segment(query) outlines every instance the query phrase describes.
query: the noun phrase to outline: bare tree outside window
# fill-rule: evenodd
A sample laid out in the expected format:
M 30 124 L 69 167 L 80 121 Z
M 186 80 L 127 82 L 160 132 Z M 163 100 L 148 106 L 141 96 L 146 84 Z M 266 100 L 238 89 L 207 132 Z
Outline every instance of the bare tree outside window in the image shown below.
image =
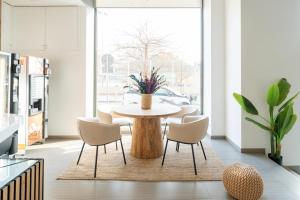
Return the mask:
M 123 89 L 123 86 L 130 84 L 131 80 L 127 77 L 131 74 L 137 74 L 141 72 L 146 76 L 152 67 L 159 68 L 161 73 L 166 77 L 168 85 L 155 93 L 153 98 L 155 103 L 168 103 L 180 106 L 188 104 L 200 105 L 201 71 L 201 10 L 196 8 L 166 8 L 162 9 L 154 8 L 104 8 L 98 10 L 98 39 L 97 58 L 98 62 L 97 67 L 97 107 L 125 104 L 140 103 L 140 95 L 135 91 L 127 89 Z
M 116 43 L 116 51 L 120 53 L 120 57 L 124 57 L 127 59 L 132 59 L 143 64 L 141 70 L 145 76 L 149 74 L 152 67 L 151 64 L 151 60 L 155 57 L 157 57 L 169 51 L 170 43 L 167 39 L 169 35 L 162 36 L 154 32 L 151 26 L 150 27 L 150 22 L 147 21 L 134 28 L 133 32 L 124 32 L 124 35 L 130 39 L 124 43 Z

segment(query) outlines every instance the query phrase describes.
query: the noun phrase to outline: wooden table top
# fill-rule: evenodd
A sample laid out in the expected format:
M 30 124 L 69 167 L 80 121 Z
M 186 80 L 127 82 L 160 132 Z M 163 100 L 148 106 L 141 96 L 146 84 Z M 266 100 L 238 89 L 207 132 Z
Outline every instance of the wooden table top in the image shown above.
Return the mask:
M 117 107 L 113 109 L 113 113 L 121 116 L 133 118 L 146 118 L 163 117 L 167 117 L 176 114 L 181 111 L 181 108 L 177 106 L 166 104 L 153 104 L 151 109 L 147 110 L 145 110 L 141 109 L 141 105 L 137 104 L 132 104 L 128 105 L 125 105 Z

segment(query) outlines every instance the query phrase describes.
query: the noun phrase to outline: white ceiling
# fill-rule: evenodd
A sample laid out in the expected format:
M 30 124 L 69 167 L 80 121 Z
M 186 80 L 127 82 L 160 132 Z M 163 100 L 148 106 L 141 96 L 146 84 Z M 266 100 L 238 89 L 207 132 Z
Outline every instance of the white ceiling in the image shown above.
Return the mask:
M 99 7 L 124 7 L 128 8 L 135 7 L 141 7 L 145 8 L 149 7 L 160 8 L 169 8 L 174 7 L 172 8 L 191 7 L 195 7 L 197 8 L 201 7 L 202 1 L 200 0 L 96 0 L 96 6 Z
M 80 0 L 3 0 L 6 2 L 10 4 L 10 5 L 17 6 L 62 6 L 79 5 L 84 5 L 82 1 Z

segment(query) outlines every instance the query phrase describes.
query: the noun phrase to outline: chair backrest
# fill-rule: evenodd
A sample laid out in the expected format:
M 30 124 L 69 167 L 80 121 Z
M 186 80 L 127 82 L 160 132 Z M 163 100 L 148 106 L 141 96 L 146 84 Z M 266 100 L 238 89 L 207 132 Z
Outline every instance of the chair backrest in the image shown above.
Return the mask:
M 179 141 L 187 143 L 196 143 L 203 139 L 206 136 L 209 122 L 209 118 L 206 116 L 185 116 L 182 124 L 170 124 L 170 132 L 168 138 L 170 135 L 170 138 Z
M 207 116 L 203 115 L 192 115 L 190 116 L 189 114 L 187 117 L 186 115 L 183 119 L 183 123 L 186 123 L 193 122 L 207 118 L 209 118 Z
M 110 113 L 99 110 L 97 112 L 98 117 L 102 123 L 111 124 L 113 123 L 113 119 L 111 114 Z
M 79 118 L 77 119 L 78 129 L 81 137 L 84 142 L 88 144 L 93 146 L 106 144 L 117 140 L 121 138 L 120 131 L 120 126 L 116 124 L 107 124 L 99 122 L 95 122 L 95 120 L 93 120 L 86 118 Z
M 195 106 L 191 105 L 184 105 L 180 107 L 181 109 L 181 111 L 171 117 L 182 118 L 185 116 L 192 115 L 196 115 L 198 111 L 198 110 Z
M 202 140 L 206 136 L 208 128 L 209 122 L 209 118 L 206 116 L 185 116 L 183 120 L 184 123 L 190 123 L 194 126 L 196 131 L 195 136 L 196 140 L 198 141 Z
M 185 106 L 181 106 L 181 111 L 183 114 L 183 116 L 192 116 L 197 114 L 198 112 L 198 108 L 194 107 L 196 106 L 190 105 L 183 105 Z

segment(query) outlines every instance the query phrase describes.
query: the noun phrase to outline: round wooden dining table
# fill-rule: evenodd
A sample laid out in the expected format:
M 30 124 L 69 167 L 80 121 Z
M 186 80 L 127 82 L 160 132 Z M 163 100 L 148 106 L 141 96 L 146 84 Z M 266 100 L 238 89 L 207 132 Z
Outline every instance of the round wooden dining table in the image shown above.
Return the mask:
M 132 142 L 131 143 L 131 155 L 137 158 L 145 159 L 149 159 L 156 158 L 161 156 L 163 152 L 163 146 L 161 130 L 161 118 L 165 118 L 176 114 L 181 111 L 180 107 L 168 104 L 153 104 L 151 109 L 147 110 L 143 110 L 140 105 L 136 104 L 132 104 L 128 105 L 124 105 L 113 109 L 113 113 L 117 115 L 126 117 L 133 118 Z

